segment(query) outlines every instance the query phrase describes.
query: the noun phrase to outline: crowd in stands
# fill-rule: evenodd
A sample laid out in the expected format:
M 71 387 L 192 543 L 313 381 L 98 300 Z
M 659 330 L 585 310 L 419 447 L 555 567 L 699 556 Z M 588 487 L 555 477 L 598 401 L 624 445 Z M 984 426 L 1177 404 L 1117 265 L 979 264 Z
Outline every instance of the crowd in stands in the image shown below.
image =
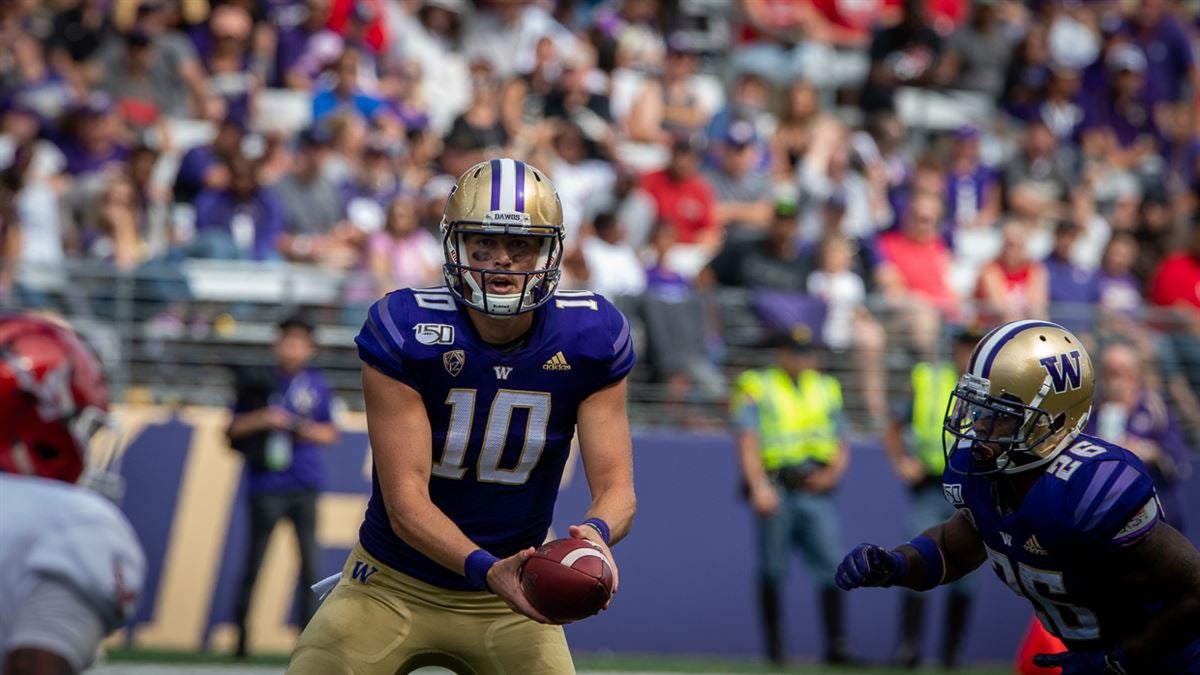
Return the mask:
M 627 306 L 647 319 L 647 361 L 677 395 L 722 395 L 719 326 L 706 299 L 718 286 L 744 287 L 765 326 L 811 323 L 826 347 L 855 359 L 869 411 L 884 416 L 885 354 L 936 351 L 946 323 L 994 323 L 1024 317 L 1051 317 L 1099 342 L 1133 342 L 1144 359 L 1156 359 L 1176 410 L 1196 424 L 1200 383 L 1200 67 L 1200 19 L 1193 6 L 1171 0 L 1071 2 L 1056 0 L 746 0 L 728 4 L 622 0 L 12 0 L 0 4 L 0 305 L 45 305 L 64 261 L 90 260 L 123 272 L 161 270 L 193 258 L 297 262 L 342 270 L 345 307 L 358 309 L 392 288 L 441 283 L 440 208 L 455 177 L 483 157 L 517 156 L 547 171 L 561 195 L 567 231 L 564 288 L 580 287 L 630 299 Z M 1146 308 L 1165 308 L 1147 325 Z

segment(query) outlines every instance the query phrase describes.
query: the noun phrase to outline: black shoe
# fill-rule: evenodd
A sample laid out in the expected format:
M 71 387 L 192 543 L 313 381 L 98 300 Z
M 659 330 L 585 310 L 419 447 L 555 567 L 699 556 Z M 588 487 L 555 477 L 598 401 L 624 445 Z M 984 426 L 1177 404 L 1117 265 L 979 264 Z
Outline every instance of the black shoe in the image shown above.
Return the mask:
M 238 660 L 244 660 L 248 658 L 246 632 L 242 630 L 238 632 L 238 637 L 234 654 L 234 658 Z
M 893 666 L 901 668 L 914 669 L 920 664 L 920 655 L 915 645 L 906 641 L 900 643 L 893 655 L 891 662 Z
M 827 665 L 843 667 L 859 667 L 865 664 L 851 655 L 843 648 L 836 648 L 827 650 L 824 661 Z

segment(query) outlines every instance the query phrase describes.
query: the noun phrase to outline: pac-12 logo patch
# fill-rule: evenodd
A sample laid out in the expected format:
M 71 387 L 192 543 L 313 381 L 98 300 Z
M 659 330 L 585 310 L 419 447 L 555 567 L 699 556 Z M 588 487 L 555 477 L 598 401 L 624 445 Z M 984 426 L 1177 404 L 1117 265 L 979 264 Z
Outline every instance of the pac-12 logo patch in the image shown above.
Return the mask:
M 452 377 L 456 377 L 462 370 L 465 364 L 465 352 L 461 349 L 455 349 L 447 352 L 443 354 L 443 363 L 446 370 Z
M 943 490 L 945 499 L 954 506 L 962 505 L 964 502 L 962 495 L 962 484 L 943 484 Z
M 454 343 L 454 325 L 435 323 L 418 323 L 413 328 L 417 341 L 425 345 L 450 344 Z

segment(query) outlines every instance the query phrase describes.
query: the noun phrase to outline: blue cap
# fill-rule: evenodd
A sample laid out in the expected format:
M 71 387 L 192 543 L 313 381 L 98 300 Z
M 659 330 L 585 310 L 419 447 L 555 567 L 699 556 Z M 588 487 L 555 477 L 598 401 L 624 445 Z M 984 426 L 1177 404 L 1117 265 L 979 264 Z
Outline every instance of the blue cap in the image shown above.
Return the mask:
M 723 139 L 726 144 L 737 147 L 743 147 L 757 142 L 757 134 L 754 127 L 750 122 L 743 120 L 734 120 L 728 127 L 725 132 Z

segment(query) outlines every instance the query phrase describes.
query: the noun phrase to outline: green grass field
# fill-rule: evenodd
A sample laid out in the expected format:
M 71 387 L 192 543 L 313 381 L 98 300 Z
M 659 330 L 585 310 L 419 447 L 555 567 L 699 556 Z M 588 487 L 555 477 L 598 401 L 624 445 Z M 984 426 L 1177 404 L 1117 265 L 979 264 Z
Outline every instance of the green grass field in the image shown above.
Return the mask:
M 772 673 L 860 675 L 911 673 L 918 675 L 944 674 L 950 671 L 935 669 L 901 670 L 878 666 L 847 668 L 834 668 L 818 664 L 797 664 L 780 670 L 755 661 L 740 661 L 699 657 L 687 658 L 668 658 L 647 655 L 643 656 L 582 654 L 576 656 L 576 665 L 580 675 L 600 675 L 610 673 L 653 675 L 672 673 L 720 673 L 730 675 L 746 673 Z M 224 655 L 201 653 L 111 650 L 103 663 L 89 671 L 89 675 L 280 675 L 286 662 L 286 655 L 259 655 L 244 661 L 234 661 Z M 952 671 L 966 675 L 1009 675 L 1011 668 L 1003 666 L 976 666 Z M 449 672 L 439 669 L 428 669 L 417 672 L 430 675 Z

